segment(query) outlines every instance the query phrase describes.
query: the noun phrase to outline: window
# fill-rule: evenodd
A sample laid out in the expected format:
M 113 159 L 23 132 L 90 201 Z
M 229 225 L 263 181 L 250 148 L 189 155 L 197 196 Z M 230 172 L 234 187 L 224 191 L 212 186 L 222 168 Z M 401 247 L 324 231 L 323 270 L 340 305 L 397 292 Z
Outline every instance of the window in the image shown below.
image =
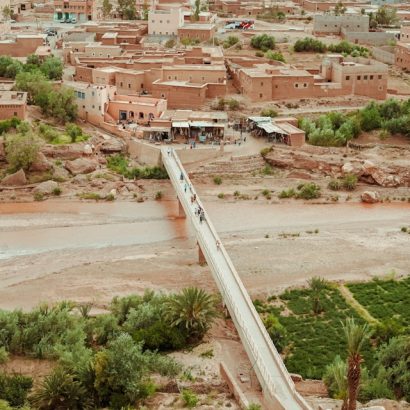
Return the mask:
M 92 96 L 95 96 L 95 92 L 93 90 L 92 92 Z
M 304 85 L 304 88 L 307 88 L 308 84 L 307 86 L 307 83 L 304 83 L 303 87 Z
M 261 94 L 260 92 L 259 97 L 262 98 L 263 96 L 262 92 Z
M 378 75 L 378 78 L 379 80 L 382 79 L 382 75 Z
M 293 87 L 298 88 L 299 86 L 299 84 L 297 83 L 293 85 L 295 86 Z
M 347 76 L 345 77 L 346 81 L 350 80 L 350 76 Z
M 367 80 L 368 78 L 368 76 L 366 75 L 364 75 L 364 80 Z
M 17 117 L 17 112 L 14 112 L 14 116 Z
M 265 83 L 261 82 L 261 86 L 263 86 L 263 84 Z
M 123 82 L 120 82 L 120 86 L 122 87 L 123 86 Z
M 139 119 L 143 119 L 144 117 L 144 113 L 143 112 L 139 112 Z
M 165 94 L 163 93 L 161 93 L 161 98 L 165 98 Z
M 372 75 L 370 75 L 370 80 L 373 80 L 374 76 Z
M 128 86 L 129 90 L 131 88 L 131 84 L 129 82 Z
M 359 76 L 361 75 L 357 76 L 357 80 L 361 80 L 361 76 Z
M 170 20 L 167 20 L 167 24 L 171 23 L 170 22 Z

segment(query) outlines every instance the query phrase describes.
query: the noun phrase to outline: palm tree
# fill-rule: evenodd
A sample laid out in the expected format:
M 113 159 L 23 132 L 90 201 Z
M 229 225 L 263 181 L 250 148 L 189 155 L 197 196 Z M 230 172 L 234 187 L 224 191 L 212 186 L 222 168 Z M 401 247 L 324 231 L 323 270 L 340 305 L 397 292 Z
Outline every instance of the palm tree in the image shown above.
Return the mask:
M 193 287 L 182 289 L 182 292 L 169 298 L 165 305 L 165 317 L 173 327 L 181 327 L 188 331 L 189 335 L 194 338 L 201 338 L 209 328 L 214 320 L 219 314 L 216 307 L 217 300 L 214 296 L 205 292 L 204 290 Z
M 369 336 L 370 332 L 367 324 L 361 325 L 355 322 L 354 318 L 347 318 L 345 323 L 342 324 L 346 338 L 348 354 L 347 361 L 347 372 L 348 394 L 348 410 L 356 410 L 356 403 L 359 387 L 361 375 L 361 363 L 362 359 L 361 352 L 364 343 Z
M 323 308 L 321 302 L 322 295 L 324 290 L 328 287 L 328 285 L 325 279 L 320 277 L 311 277 L 307 282 L 310 288 L 311 292 L 310 299 L 311 297 L 312 305 L 312 309 L 314 314 L 318 314 L 322 312 Z
M 92 408 L 91 403 L 86 390 L 82 384 L 64 370 L 60 368 L 56 368 L 51 374 L 46 377 L 38 389 L 34 393 L 31 398 L 33 405 L 40 410 L 78 410 Z

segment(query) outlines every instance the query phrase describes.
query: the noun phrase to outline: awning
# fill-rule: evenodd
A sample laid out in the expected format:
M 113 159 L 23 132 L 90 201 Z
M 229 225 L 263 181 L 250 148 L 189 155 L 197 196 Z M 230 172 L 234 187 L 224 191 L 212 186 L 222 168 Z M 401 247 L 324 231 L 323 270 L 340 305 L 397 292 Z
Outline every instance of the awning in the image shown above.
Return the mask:
M 272 120 L 272 118 L 270 117 L 252 116 L 253 117 L 248 117 L 248 121 L 249 120 L 256 123 L 262 123 L 271 122 Z
M 266 133 L 270 134 L 272 133 L 276 133 L 284 135 L 286 135 L 286 132 L 277 126 L 271 123 L 261 123 L 256 125 L 258 126 L 256 127 L 263 129 Z
M 205 128 L 203 127 L 218 128 L 223 128 L 225 127 L 224 124 L 210 122 L 198 121 L 191 121 L 190 124 L 191 127 L 198 127 Z
M 171 129 L 170 128 L 162 127 L 140 127 L 139 130 L 146 132 L 170 132 Z
M 189 128 L 189 123 L 185 121 L 175 121 L 173 122 L 172 123 L 172 127 L 177 128 Z

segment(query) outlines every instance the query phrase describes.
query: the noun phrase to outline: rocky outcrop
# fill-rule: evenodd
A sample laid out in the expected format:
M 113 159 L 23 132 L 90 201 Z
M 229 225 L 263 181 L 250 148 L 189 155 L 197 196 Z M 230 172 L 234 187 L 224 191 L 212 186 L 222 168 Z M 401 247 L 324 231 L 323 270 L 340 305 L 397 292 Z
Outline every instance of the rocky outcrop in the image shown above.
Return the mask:
M 362 170 L 362 176 L 367 177 L 368 182 L 374 181 L 374 183 L 384 187 L 395 187 L 399 186 L 403 184 L 402 178 L 398 175 L 395 175 L 391 170 L 383 169 L 377 166 L 372 162 L 367 160 L 363 163 Z
M 30 168 L 30 171 L 39 172 L 44 172 L 49 170 L 52 168 L 52 164 L 48 161 L 45 155 L 41 152 L 39 152 L 36 159 Z
M 68 145 L 58 145 L 60 146 L 52 145 L 48 145 L 44 146 L 41 150 L 43 154 L 47 157 L 58 158 L 66 160 L 71 160 L 79 158 L 83 156 L 84 152 L 84 146 L 77 144 L 70 144 Z
M 122 140 L 112 138 L 102 142 L 99 146 L 99 150 L 104 153 L 107 154 L 118 153 L 125 152 L 126 148 L 126 146 Z
M 380 198 L 378 193 L 374 191 L 365 191 L 361 194 L 361 198 L 362 202 L 369 203 L 376 203 L 380 201 Z
M 9 175 L 2 179 L 1 184 L 7 186 L 22 186 L 27 184 L 27 181 L 25 173 L 23 169 L 21 169 L 15 173 Z
M 44 195 L 48 195 L 53 193 L 53 191 L 59 187 L 57 182 L 50 180 L 41 183 L 33 189 L 34 194 L 35 193 L 38 193 Z
M 59 182 L 69 179 L 70 175 L 70 174 L 66 169 L 62 167 L 54 166 L 53 168 L 53 172 L 52 174 L 54 179 L 61 181 Z
M 94 171 L 97 167 L 97 163 L 94 161 L 88 159 L 82 158 L 78 158 L 78 159 L 70 161 L 65 162 L 65 167 L 72 175 L 87 174 Z

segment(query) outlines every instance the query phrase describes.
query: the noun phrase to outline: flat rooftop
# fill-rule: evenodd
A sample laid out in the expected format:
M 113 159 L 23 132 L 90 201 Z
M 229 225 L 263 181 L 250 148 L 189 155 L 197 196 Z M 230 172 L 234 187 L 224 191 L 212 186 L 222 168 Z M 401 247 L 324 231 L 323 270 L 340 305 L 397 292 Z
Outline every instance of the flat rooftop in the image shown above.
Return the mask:
M 27 93 L 25 92 L 13 91 L 9 91 L 5 90 L 7 91 L 0 91 L 0 105 L 11 104 L 17 105 L 21 105 L 26 104 L 27 98 Z

